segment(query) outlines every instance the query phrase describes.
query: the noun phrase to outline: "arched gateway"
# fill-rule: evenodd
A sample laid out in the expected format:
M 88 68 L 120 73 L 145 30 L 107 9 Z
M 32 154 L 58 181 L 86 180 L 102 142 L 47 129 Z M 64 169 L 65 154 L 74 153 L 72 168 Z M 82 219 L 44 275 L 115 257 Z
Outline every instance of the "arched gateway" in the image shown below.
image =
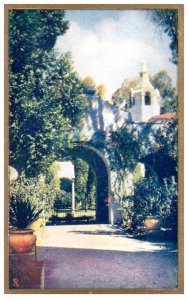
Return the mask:
M 94 148 L 94 147 L 82 144 L 76 144 L 72 149 L 68 149 L 67 148 L 65 157 L 79 158 L 84 160 L 85 161 L 91 166 L 92 166 L 94 171 L 96 175 L 96 222 L 102 224 L 100 223 L 106 224 L 110 223 L 110 219 L 109 206 L 111 197 L 110 196 L 110 173 L 108 165 L 106 160 L 100 151 Z

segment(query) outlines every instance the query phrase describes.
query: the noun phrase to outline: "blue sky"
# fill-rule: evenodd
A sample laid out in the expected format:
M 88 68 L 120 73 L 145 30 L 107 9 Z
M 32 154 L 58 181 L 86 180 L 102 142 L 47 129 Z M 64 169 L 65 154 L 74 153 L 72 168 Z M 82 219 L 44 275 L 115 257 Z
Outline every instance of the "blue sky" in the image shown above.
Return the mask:
M 75 68 L 82 78 L 88 75 L 92 76 L 98 85 L 104 83 L 108 88 L 108 99 L 116 89 L 120 87 L 124 79 L 133 77 L 138 75 L 140 70 L 142 61 L 146 61 L 148 72 L 152 75 L 164 69 L 167 71 L 172 78 L 174 85 L 176 85 L 176 75 L 177 71 L 176 66 L 169 61 L 171 54 L 169 47 L 169 39 L 167 35 L 160 32 L 156 27 L 149 19 L 146 11 L 136 10 L 69 10 L 66 15 L 70 23 L 70 28 L 64 36 L 60 36 L 57 40 L 56 46 L 60 52 L 71 51 Z

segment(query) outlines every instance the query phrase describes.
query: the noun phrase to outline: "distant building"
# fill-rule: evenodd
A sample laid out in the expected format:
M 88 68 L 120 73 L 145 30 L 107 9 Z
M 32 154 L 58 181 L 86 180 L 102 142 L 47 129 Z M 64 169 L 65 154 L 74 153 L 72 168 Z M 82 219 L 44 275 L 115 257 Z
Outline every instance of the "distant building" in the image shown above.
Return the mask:
M 77 133 L 75 131 L 74 135 L 78 134 L 78 135 L 82 136 L 82 140 L 87 140 L 91 139 L 93 135 L 97 132 L 104 132 L 115 131 L 128 123 L 141 122 L 147 122 L 153 117 L 160 114 L 160 94 L 158 90 L 154 88 L 149 79 L 149 76 L 146 67 L 145 63 L 143 63 L 139 79 L 134 87 L 130 89 L 130 97 L 126 99 L 122 99 L 118 104 L 119 105 L 114 105 L 102 99 L 98 96 L 94 94 L 88 93 L 88 100 L 90 104 L 89 108 L 85 115 L 84 121 L 81 126 Z
M 138 83 L 133 89 L 132 87 L 130 92 L 131 96 L 129 100 L 129 103 L 127 103 L 127 110 L 130 114 L 131 116 L 131 120 L 134 122 L 144 122 L 148 121 L 152 117 L 160 114 L 160 98 L 161 100 L 160 94 L 158 90 L 154 88 L 149 79 L 149 76 L 146 67 L 145 62 L 144 64 L 143 62 L 142 67 L 140 74 L 140 78 Z

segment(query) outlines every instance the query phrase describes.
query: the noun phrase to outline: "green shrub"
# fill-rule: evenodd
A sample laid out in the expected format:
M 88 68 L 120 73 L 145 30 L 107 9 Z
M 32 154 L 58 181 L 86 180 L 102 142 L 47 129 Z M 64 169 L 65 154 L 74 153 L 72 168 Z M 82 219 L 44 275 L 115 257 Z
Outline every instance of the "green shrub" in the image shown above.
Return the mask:
M 134 194 L 132 198 L 133 204 L 132 209 L 133 207 L 133 214 L 131 226 L 131 231 L 136 235 L 140 235 L 145 234 L 146 231 L 145 220 L 148 215 L 156 215 L 158 214 L 157 205 L 158 199 L 160 195 L 161 189 L 160 185 L 156 177 L 151 177 L 147 178 L 144 178 L 138 181 L 135 185 Z
M 169 179 L 165 178 L 160 184 L 156 177 L 147 177 L 149 178 L 144 178 L 135 183 L 134 194 L 123 199 L 122 210 L 122 223 L 123 227 L 127 229 L 135 235 L 142 235 L 146 233 L 146 229 L 145 222 L 146 217 L 150 215 L 159 216 L 163 221 L 163 225 L 175 231 L 176 233 L 177 227 L 177 184 L 173 178 Z
M 44 179 L 42 178 L 26 178 L 23 174 L 15 181 L 10 184 L 10 198 L 9 207 L 10 225 L 22 228 L 27 227 L 31 222 L 35 220 L 39 217 L 41 217 L 41 213 L 43 213 L 43 220 L 45 223 L 48 217 L 53 209 L 53 204 L 55 200 L 56 193 L 53 188 L 50 184 L 45 184 Z
M 62 208 L 70 208 L 72 204 L 72 194 L 64 191 L 63 190 L 59 190 L 56 196 L 56 198 L 54 203 L 54 207 L 55 206 L 61 205 Z
M 171 229 L 177 232 L 177 216 L 178 202 L 177 183 L 174 178 L 173 176 L 172 178 L 168 179 L 164 179 L 164 183 L 161 192 L 161 196 L 160 200 L 158 204 L 159 214 L 163 221 L 163 225 L 166 227 Z
M 65 221 L 71 222 L 72 220 L 73 218 L 74 220 L 74 213 L 68 212 L 66 215 L 65 219 L 67 220 Z

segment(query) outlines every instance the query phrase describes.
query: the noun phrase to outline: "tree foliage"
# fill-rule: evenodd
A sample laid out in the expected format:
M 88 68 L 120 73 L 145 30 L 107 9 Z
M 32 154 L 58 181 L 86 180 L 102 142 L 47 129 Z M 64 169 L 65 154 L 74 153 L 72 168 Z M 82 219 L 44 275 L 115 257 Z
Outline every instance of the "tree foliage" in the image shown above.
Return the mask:
M 10 158 L 11 164 L 19 170 L 25 169 L 28 175 L 33 176 L 47 169 L 52 162 L 59 156 L 63 148 L 67 143 L 68 138 L 67 133 L 71 131 L 78 123 L 86 107 L 86 103 L 82 87 L 78 76 L 72 67 L 72 63 L 69 54 L 62 55 L 58 59 L 53 51 L 47 52 L 34 53 L 31 59 L 31 64 L 24 67 L 25 72 L 17 74 L 10 73 Z M 19 81 L 19 89 L 16 83 Z
M 10 13 L 10 39 L 9 43 L 10 53 L 9 91 L 10 103 L 10 164 L 20 171 L 25 170 L 26 175 L 32 177 L 44 172 L 49 168 L 50 164 L 60 156 L 64 147 L 68 145 L 68 134 L 79 122 L 86 108 L 86 101 L 83 91 L 81 81 L 73 67 L 70 53 L 59 56 L 52 50 L 57 35 L 64 32 L 67 27 L 67 22 L 62 21 L 63 12 L 55 11 L 34 11 L 14 11 Z M 20 47 L 24 43 L 23 58 L 20 55 Z M 20 36 L 17 41 L 15 41 L 18 31 Z M 24 25 L 28 19 L 28 24 L 25 29 Z M 20 67 L 16 67 L 16 65 L 20 63 Z M 30 37 L 32 41 L 30 44 Z
M 159 214 L 161 217 L 163 221 L 164 226 L 168 228 L 172 228 L 174 232 L 175 237 L 177 232 L 178 203 L 178 194 L 177 183 L 174 178 L 174 177 L 171 178 L 165 178 L 162 186 L 161 193 L 160 202 L 159 200 L 157 207 L 158 205 Z
M 171 59 L 170 59 L 172 63 L 177 64 L 178 62 L 178 13 L 177 9 L 163 9 L 159 10 L 155 9 L 156 10 L 151 10 L 149 14 L 151 19 L 154 24 L 161 29 L 167 34 L 170 39 L 170 41 Z
M 97 88 L 96 94 L 97 92 L 97 94 L 101 99 L 105 99 L 107 91 L 107 89 L 105 85 L 104 84 L 100 84 Z
M 130 97 L 131 88 L 133 88 L 138 84 L 139 80 L 139 78 L 138 77 L 134 77 L 132 78 L 127 78 L 123 81 L 122 86 L 113 93 L 112 98 L 115 104 L 117 103 L 118 105 L 118 100 L 125 99 L 129 99 Z
M 130 229 L 133 234 L 145 234 L 146 229 L 145 224 L 145 219 L 147 215 L 159 215 L 165 222 L 166 226 L 170 226 L 175 232 L 177 223 L 177 157 L 178 151 L 177 146 L 177 121 L 174 119 L 162 124 L 157 124 L 148 123 L 139 128 L 129 127 L 122 127 L 119 131 L 112 133 L 106 144 L 107 149 L 112 169 L 116 172 L 116 176 L 118 181 L 118 185 L 113 187 L 115 195 L 115 199 L 120 203 L 122 211 L 122 224 L 125 229 Z M 137 167 L 139 162 L 150 164 L 151 168 L 156 172 L 149 174 L 147 171 L 143 179 L 141 174 L 137 174 L 138 168 Z M 129 196 L 126 194 L 125 187 L 126 180 L 130 180 L 130 174 L 136 174 L 132 182 L 133 188 Z M 124 191 L 121 190 L 123 185 Z M 148 160 L 149 156 L 152 159 Z
M 107 149 L 109 154 L 109 158 L 112 166 L 113 166 L 113 169 L 119 170 L 125 168 L 129 169 L 130 170 L 134 170 L 135 167 L 139 160 L 140 156 L 140 148 L 139 144 L 134 135 L 134 132 L 131 132 L 128 128 L 124 127 L 123 127 L 118 130 L 119 131 L 113 132 L 112 133 L 110 139 L 107 144 Z
M 177 230 L 177 184 L 173 177 L 171 178 L 164 178 L 163 182 L 160 183 L 156 177 L 147 177 L 142 179 L 135 184 L 134 190 L 134 194 L 130 196 L 125 198 L 123 205 L 123 223 L 124 227 L 131 231 L 134 235 L 141 235 L 146 233 L 145 220 L 147 216 L 159 216 L 163 222 L 163 226 L 172 230 L 173 232 L 172 236 L 176 236 Z
M 142 140 L 140 141 L 141 145 L 141 149 L 140 150 L 142 159 L 147 156 L 152 154 L 156 154 L 159 153 L 159 156 L 170 157 L 176 164 L 177 166 L 178 152 L 178 134 L 177 119 L 170 119 L 164 123 L 160 123 L 155 125 L 151 123 L 147 123 L 143 128 L 141 135 L 142 135 Z
M 86 197 L 87 207 L 90 208 L 95 208 L 96 204 L 95 205 L 96 199 L 95 201 L 96 195 L 95 196 L 96 191 L 96 181 L 95 174 L 91 166 L 89 166 L 87 182 L 86 187 Z
M 17 180 L 11 183 L 10 188 L 10 221 L 11 225 L 15 226 L 19 228 L 24 228 L 37 219 L 37 218 L 42 217 L 47 219 L 53 209 L 53 207 L 56 195 L 56 192 L 51 184 L 46 184 L 42 178 L 38 179 L 39 178 L 27 178 L 22 174 Z M 45 212 L 44 217 L 42 214 L 42 212 Z M 43 219 L 43 223 L 47 221 Z
M 171 78 L 165 70 L 163 70 L 159 72 L 152 77 L 151 78 L 151 82 L 155 88 L 159 90 L 161 98 L 161 113 L 175 112 L 177 109 L 177 102 L 176 89 L 173 87 Z
M 65 33 L 68 28 L 68 21 L 64 20 L 65 15 L 65 11 L 61 10 L 27 10 L 25 9 L 21 10 L 10 10 L 9 15 L 9 51 L 10 63 L 13 74 L 21 71 L 25 65 L 28 65 L 33 54 L 37 50 L 49 51 L 53 48 L 56 41 L 56 37 Z
M 91 77 L 93 76 L 89 76 L 89 75 L 85 77 L 82 81 L 84 89 L 85 92 L 88 93 L 95 93 L 96 89 L 96 84 L 93 78 Z
M 96 184 L 95 175 L 93 170 L 91 166 L 90 166 L 84 161 L 78 158 L 75 161 L 75 175 L 76 173 L 75 182 L 76 202 L 77 206 L 80 202 L 81 204 L 82 209 L 93 208 L 95 208 L 95 193 L 96 187 L 95 189 Z
M 174 86 L 173 88 L 172 81 L 172 80 L 168 73 L 164 70 L 162 70 L 151 77 L 150 78 L 150 80 L 154 88 L 159 90 L 161 98 L 161 113 L 174 112 L 177 110 L 177 99 L 176 90 Z M 128 104 L 131 94 L 131 88 L 135 88 L 139 81 L 139 77 L 134 77 L 132 78 L 126 78 L 123 82 L 122 86 L 118 89 L 115 92 L 112 97 L 113 101 L 116 106 L 121 106 L 121 100 L 125 99 Z M 126 109 L 125 102 L 124 104 L 124 109 Z

